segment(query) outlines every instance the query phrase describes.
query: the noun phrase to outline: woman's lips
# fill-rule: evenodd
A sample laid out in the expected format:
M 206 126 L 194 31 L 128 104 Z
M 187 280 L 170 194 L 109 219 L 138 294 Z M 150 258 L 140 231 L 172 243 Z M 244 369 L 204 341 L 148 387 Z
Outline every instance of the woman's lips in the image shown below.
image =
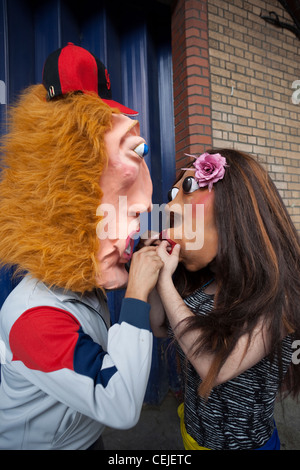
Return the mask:
M 159 238 L 160 240 L 164 240 L 168 241 L 169 245 L 170 243 L 171 248 L 169 252 L 171 254 L 173 250 L 175 245 L 176 245 L 176 242 L 175 242 L 167 237 L 167 231 L 166 229 L 164 230 L 160 233 Z

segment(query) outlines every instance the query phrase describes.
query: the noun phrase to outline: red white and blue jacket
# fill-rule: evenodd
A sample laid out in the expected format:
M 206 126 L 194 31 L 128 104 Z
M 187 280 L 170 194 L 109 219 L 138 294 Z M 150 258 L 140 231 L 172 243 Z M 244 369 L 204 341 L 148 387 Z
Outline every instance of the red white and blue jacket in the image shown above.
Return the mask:
M 98 290 L 83 296 L 73 292 L 47 288 L 43 283 L 26 276 L 5 300 L 0 315 L 0 339 L 5 345 L 5 360 L 1 367 L 0 402 L 0 449 L 87 449 L 97 440 L 105 426 L 122 429 L 126 429 L 135 425 L 139 418 L 150 370 L 152 353 L 152 334 L 150 330 L 149 315 L 150 305 L 136 299 L 128 298 L 123 300 L 119 322 L 110 327 L 110 317 L 105 296 Z

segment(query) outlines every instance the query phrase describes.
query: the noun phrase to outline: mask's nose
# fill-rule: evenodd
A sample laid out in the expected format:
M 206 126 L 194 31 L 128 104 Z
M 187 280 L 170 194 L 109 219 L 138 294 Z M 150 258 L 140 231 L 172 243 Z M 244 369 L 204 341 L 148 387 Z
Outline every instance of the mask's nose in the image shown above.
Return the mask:
M 182 215 L 182 209 L 181 205 L 177 204 L 172 201 L 172 202 L 168 203 L 165 208 L 167 223 L 168 228 L 175 228 L 182 225 L 183 218 Z
M 128 209 L 128 216 L 130 217 L 134 217 L 144 213 L 151 212 L 152 208 L 152 203 L 151 199 L 149 200 L 144 199 L 146 200 L 137 203 L 131 204 L 129 208 Z

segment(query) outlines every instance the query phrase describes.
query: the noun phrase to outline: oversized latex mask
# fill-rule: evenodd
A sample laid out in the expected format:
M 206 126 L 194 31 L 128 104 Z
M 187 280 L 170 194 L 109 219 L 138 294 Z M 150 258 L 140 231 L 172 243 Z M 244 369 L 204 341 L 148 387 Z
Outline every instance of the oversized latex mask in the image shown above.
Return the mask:
M 134 241 L 138 235 L 140 228 L 140 214 L 151 210 L 152 184 L 148 168 L 143 158 L 148 150 L 146 142 L 140 135 L 140 129 L 139 122 L 121 114 L 112 114 L 112 129 L 106 133 L 104 139 L 108 156 L 107 167 L 101 175 L 100 184 L 103 194 L 97 213 L 103 217 L 97 228 L 97 235 L 100 240 L 100 247 L 96 257 L 100 268 L 100 273 L 97 279 L 97 283 L 107 289 L 114 289 L 126 286 L 128 275 L 125 265 L 132 257 Z
M 169 203 L 166 208 L 169 218 L 169 226 L 161 233 L 161 238 L 167 239 L 172 247 L 176 243 L 180 245 L 180 260 L 189 271 L 196 271 L 205 267 L 214 259 L 217 253 L 218 245 L 218 236 L 214 212 L 214 195 L 213 184 L 218 182 L 224 176 L 226 164 L 225 158 L 218 154 L 210 154 L 206 153 L 195 158 L 194 168 L 186 168 L 182 176 L 169 192 Z
M 166 209 L 170 216 L 170 228 L 166 229 L 163 234 L 163 238 L 168 239 L 171 244 L 176 243 L 180 245 L 180 260 L 189 271 L 195 271 L 201 269 L 209 264 L 216 257 L 218 240 L 214 217 L 214 193 L 207 190 L 209 189 L 200 189 L 195 185 L 193 171 L 186 171 L 183 176 L 172 189 L 174 199 L 168 204 Z M 191 186 L 188 191 L 184 191 L 183 187 Z M 192 190 L 193 185 L 197 189 Z
M 139 228 L 140 213 L 151 209 L 152 184 L 144 156 L 148 148 L 140 133 L 139 122 L 134 118 L 138 113 L 113 100 L 109 75 L 103 64 L 95 56 L 84 49 L 70 43 L 49 55 L 43 70 L 43 84 L 34 85 L 24 90 L 11 112 L 7 135 L 2 140 L 2 170 L 0 176 L 0 263 L 14 267 L 23 274 L 25 272 L 48 285 L 83 293 L 98 287 L 113 289 L 126 286 L 127 278 L 125 264 L 132 256 L 132 245 Z

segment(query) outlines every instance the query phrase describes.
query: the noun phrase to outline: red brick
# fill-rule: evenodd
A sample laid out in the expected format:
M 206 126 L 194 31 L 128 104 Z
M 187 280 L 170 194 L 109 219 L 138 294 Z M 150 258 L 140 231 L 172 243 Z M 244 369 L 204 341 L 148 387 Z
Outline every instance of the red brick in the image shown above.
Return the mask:
M 212 139 L 210 100 L 209 62 L 208 57 L 208 35 L 207 0 L 179 0 L 176 4 L 172 19 L 173 43 L 173 52 L 174 94 L 176 150 L 176 160 L 181 161 L 183 149 L 191 146 L 197 145 L 202 147 L 207 144 L 211 145 Z

